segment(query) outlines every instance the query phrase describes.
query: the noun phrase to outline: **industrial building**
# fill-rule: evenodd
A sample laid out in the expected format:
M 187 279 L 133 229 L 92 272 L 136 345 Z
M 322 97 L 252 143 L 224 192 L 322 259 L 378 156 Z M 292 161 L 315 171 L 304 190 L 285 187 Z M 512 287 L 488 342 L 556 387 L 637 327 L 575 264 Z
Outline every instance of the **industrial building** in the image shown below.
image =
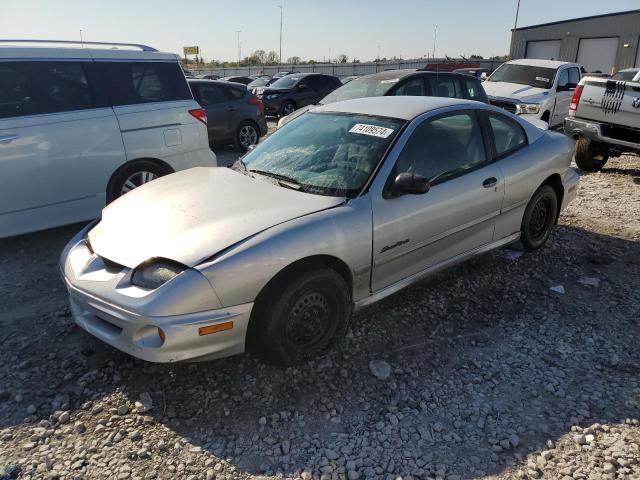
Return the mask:
M 513 29 L 510 56 L 514 59 L 525 58 L 548 59 L 575 62 L 580 64 L 589 72 L 611 73 L 624 68 L 640 67 L 640 10 L 632 10 L 523 27 Z

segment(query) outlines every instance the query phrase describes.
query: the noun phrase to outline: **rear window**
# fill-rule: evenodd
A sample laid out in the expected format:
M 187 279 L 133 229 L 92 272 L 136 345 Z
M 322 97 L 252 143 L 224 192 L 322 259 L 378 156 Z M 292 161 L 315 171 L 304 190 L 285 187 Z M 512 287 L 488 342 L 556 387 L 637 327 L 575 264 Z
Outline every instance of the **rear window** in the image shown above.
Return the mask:
M 177 62 L 100 62 L 98 65 L 104 85 L 113 105 L 127 105 L 192 99 L 188 84 Z
M 30 62 L 0 62 L 0 118 L 6 118 L 18 116 L 44 114 L 89 109 L 95 106 L 83 63 L 78 62 L 32 61 Z

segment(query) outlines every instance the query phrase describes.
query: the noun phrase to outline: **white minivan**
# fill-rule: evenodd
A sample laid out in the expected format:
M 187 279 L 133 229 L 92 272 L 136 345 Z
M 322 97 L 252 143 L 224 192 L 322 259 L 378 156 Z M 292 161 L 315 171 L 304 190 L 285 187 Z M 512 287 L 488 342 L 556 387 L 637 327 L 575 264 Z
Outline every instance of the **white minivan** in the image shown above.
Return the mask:
M 140 45 L 55 42 L 0 40 L 0 238 L 96 218 L 106 204 L 130 190 L 157 177 L 196 166 L 216 166 L 216 155 L 210 150 L 206 125 L 206 113 L 193 98 L 176 55 L 159 52 L 152 48 Z

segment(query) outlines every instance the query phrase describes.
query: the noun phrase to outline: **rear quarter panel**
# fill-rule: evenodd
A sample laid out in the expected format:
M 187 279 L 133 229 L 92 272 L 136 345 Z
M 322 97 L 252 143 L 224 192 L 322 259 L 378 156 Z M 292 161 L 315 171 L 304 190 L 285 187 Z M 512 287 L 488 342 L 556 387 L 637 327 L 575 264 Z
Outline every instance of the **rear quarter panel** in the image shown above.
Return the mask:
M 638 107 L 633 106 L 634 102 L 640 102 L 640 83 L 611 80 L 591 77 L 585 79 L 584 87 L 575 116 L 580 118 L 630 127 L 640 129 L 640 103 L 636 103 Z
M 505 192 L 501 214 L 497 223 L 494 237 L 498 239 L 519 231 L 526 206 L 533 195 L 546 179 L 555 174 L 562 178 L 571 163 L 574 145 L 573 141 L 564 135 L 555 132 L 547 131 L 537 139 L 524 148 L 505 158 L 497 161 L 505 177 Z

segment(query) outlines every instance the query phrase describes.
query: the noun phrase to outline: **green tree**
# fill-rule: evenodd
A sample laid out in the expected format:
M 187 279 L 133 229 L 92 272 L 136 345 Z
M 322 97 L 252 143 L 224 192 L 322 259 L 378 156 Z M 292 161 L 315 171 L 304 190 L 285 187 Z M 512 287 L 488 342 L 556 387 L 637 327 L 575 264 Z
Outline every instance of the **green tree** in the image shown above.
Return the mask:
M 287 59 L 287 63 L 292 64 L 300 64 L 301 62 L 301 58 L 298 56 L 292 56 Z

